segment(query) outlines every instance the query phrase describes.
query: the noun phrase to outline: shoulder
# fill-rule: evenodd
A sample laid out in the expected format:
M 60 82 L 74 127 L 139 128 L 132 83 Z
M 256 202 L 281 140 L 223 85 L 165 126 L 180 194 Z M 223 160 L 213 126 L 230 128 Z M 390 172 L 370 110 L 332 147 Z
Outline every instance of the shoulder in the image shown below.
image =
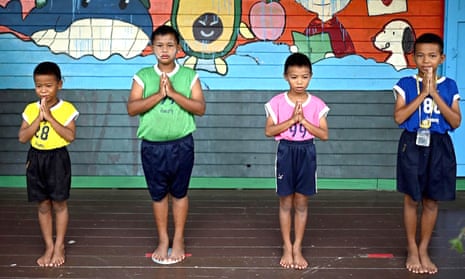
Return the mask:
M 407 76 L 400 78 L 398 82 L 398 84 L 404 84 L 415 83 L 416 81 L 416 76 Z
M 70 107 L 74 107 L 73 103 L 72 103 L 69 101 L 67 101 L 62 99 L 59 101 L 61 101 L 63 106 Z
M 276 103 L 285 101 L 286 97 L 286 92 L 281 92 L 283 93 L 280 93 L 272 97 L 269 101 L 269 103 Z
M 444 77 L 439 78 L 438 83 L 443 83 L 447 85 L 451 85 L 456 86 L 457 83 L 456 82 L 454 79 L 447 77 L 444 76 Z
M 36 109 L 36 108 L 38 109 L 40 105 L 38 101 L 30 103 L 28 103 L 25 107 L 25 109 Z
M 24 111 L 26 113 L 31 113 L 31 112 L 33 113 L 39 110 L 40 106 L 39 102 L 37 101 L 35 102 L 29 103 L 25 106 Z
M 184 66 L 179 66 L 179 68 L 177 74 L 185 76 L 192 78 L 196 77 L 198 75 L 196 71 L 191 68 Z
M 76 107 L 71 102 L 63 100 L 60 100 L 60 108 L 64 110 L 71 111 L 77 111 Z
M 136 72 L 136 75 L 141 76 L 143 76 L 149 74 L 153 74 L 155 72 L 154 67 L 155 66 L 150 66 L 142 68 Z
M 326 105 L 324 101 L 320 98 L 319 97 L 312 94 L 310 94 L 311 98 L 311 102 L 313 102 L 319 104 Z

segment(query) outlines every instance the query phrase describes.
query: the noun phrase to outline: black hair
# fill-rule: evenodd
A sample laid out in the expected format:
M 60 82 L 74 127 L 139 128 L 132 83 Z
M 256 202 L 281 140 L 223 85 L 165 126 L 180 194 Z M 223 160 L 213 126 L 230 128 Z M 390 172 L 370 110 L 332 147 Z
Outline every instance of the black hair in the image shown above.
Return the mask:
M 299 53 L 293 53 L 286 59 L 284 67 L 284 74 L 286 74 L 289 67 L 292 66 L 301 66 L 308 67 L 311 74 L 312 72 L 312 67 L 310 59 L 305 54 Z
M 166 25 L 161 25 L 152 32 L 151 38 L 151 42 L 153 43 L 155 39 L 156 36 L 161 35 L 168 35 L 170 34 L 174 36 L 177 43 L 178 45 L 180 42 L 180 38 L 179 34 L 173 27 Z
M 433 33 L 424 33 L 417 38 L 414 44 L 414 50 L 416 53 L 416 48 L 417 44 L 426 43 L 437 44 L 439 47 L 440 53 L 443 54 L 444 43 L 442 38 L 439 36 Z
M 54 75 L 58 81 L 62 80 L 61 71 L 59 67 L 56 63 L 45 61 L 47 62 L 42 62 L 35 67 L 33 74 L 34 76 L 39 75 Z

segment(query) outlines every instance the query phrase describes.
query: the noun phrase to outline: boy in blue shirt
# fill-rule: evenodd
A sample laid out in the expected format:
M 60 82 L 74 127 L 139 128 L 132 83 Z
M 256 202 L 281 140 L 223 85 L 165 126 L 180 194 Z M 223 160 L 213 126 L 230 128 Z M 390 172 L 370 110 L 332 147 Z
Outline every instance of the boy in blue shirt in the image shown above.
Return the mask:
M 396 99 L 394 115 L 395 122 L 404 130 L 399 140 L 397 164 L 397 191 L 404 193 L 404 223 L 408 242 L 406 268 L 413 273 L 424 273 L 433 274 L 438 271 L 437 267 L 432 261 L 428 253 L 428 248 L 438 214 L 438 201 L 455 200 L 456 184 L 456 161 L 454 149 L 451 139 L 448 133 L 460 126 L 461 118 L 458 88 L 454 80 L 444 77 L 437 76 L 437 67 L 445 61 L 443 50 L 443 40 L 435 34 L 427 33 L 417 38 L 414 47 L 414 60 L 418 69 L 418 74 L 400 79 L 394 87 L 394 91 Z M 421 202 L 420 243 L 416 243 L 417 221 L 417 210 Z

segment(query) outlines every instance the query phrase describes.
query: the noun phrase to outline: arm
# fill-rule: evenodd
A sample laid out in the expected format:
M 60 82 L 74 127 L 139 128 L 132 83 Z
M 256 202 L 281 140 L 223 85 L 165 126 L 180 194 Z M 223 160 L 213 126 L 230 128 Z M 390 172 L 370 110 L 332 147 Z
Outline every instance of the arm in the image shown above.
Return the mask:
M 127 111 L 130 116 L 138 115 L 145 112 L 149 110 L 159 103 L 162 100 L 166 97 L 165 90 L 160 90 L 154 94 L 146 98 L 143 98 L 143 88 L 138 83 L 133 80 L 129 98 L 127 104 Z M 160 88 L 164 88 L 161 85 Z
M 18 135 L 19 142 L 23 143 L 27 143 L 35 134 L 39 128 L 41 119 L 40 120 L 40 116 L 39 115 L 30 125 L 24 120 L 23 119 Z
M 318 127 L 314 125 L 309 122 L 304 118 L 299 122 L 312 134 L 323 141 L 327 141 L 329 137 L 327 122 L 326 117 L 321 117 L 319 120 L 319 127 Z
M 57 121 L 53 116 L 51 113 L 46 101 L 45 100 L 41 102 L 41 111 L 43 116 L 43 120 L 44 120 L 48 121 L 54 130 L 64 139 L 68 142 L 73 142 L 75 138 L 75 122 L 74 118 L 67 126 L 64 126 Z
M 431 95 L 434 101 L 442 115 L 445 119 L 451 126 L 454 129 L 459 127 L 461 122 L 461 114 L 458 100 L 453 101 L 452 106 L 450 107 L 445 103 L 435 88 L 434 90 L 432 90 L 430 95 Z
M 424 100 L 428 95 L 424 87 L 422 92 L 411 102 L 407 105 L 404 98 L 400 97 L 402 96 L 396 92 L 397 96 L 395 105 L 394 110 L 394 121 L 398 124 L 400 124 L 407 120 L 419 107 Z
M 205 114 L 206 107 L 205 101 L 199 78 L 196 80 L 191 90 L 191 96 L 192 97 L 188 98 L 174 90 L 167 76 L 164 81 L 165 86 L 166 90 L 166 95 L 169 97 L 185 110 L 195 115 L 201 116 Z
M 298 122 L 301 116 L 302 111 L 301 104 L 296 104 L 292 117 L 285 121 L 277 124 L 274 123 L 272 118 L 271 116 L 267 117 L 265 129 L 265 134 L 267 137 L 271 137 L 275 136 L 288 129 L 293 125 Z

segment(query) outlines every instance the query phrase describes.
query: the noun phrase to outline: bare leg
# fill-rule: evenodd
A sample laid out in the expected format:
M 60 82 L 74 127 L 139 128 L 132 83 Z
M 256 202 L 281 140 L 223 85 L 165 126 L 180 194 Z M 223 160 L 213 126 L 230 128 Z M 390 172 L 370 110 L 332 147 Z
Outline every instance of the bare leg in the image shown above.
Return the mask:
M 63 265 L 65 262 L 65 237 L 67 229 L 69 218 L 67 203 L 65 200 L 61 202 L 53 202 L 53 209 L 55 213 L 56 219 L 55 218 L 56 226 L 56 237 L 53 256 L 51 260 L 50 265 L 55 267 Z
M 424 272 L 420 261 L 417 243 L 416 242 L 417 216 L 417 211 L 418 203 L 412 200 L 409 195 L 404 195 L 404 224 L 408 243 L 407 250 L 408 253 L 406 263 L 406 267 L 410 272 L 417 273 L 422 273 Z
M 438 205 L 437 201 L 432 200 L 428 199 L 423 199 L 423 208 L 421 220 L 421 237 L 419 247 L 419 255 L 422 266 L 425 273 L 433 274 L 437 273 L 438 269 L 437 267 L 431 260 L 428 253 L 428 249 L 434 227 L 437 219 L 438 211 Z
M 173 204 L 172 203 L 173 211 L 173 215 L 175 231 L 174 234 L 172 251 L 170 259 L 176 262 L 180 262 L 180 261 L 184 260 L 185 256 L 184 237 L 184 232 L 185 224 L 187 219 L 189 203 L 188 196 L 180 199 L 172 198 Z
M 294 195 L 287 195 L 289 196 L 280 197 L 280 202 L 279 217 L 282 237 L 283 239 L 283 254 L 280 261 L 280 265 L 285 268 L 293 268 L 294 261 L 292 253 L 291 230 L 291 214 L 293 203 Z
M 304 269 L 308 267 L 308 263 L 302 254 L 302 243 L 306 226 L 307 219 L 308 213 L 308 197 L 297 192 L 294 196 L 294 203 L 295 213 L 294 220 L 295 240 L 293 246 L 294 268 L 299 269 Z
M 38 203 L 38 215 L 39 223 L 42 234 L 43 239 L 45 243 L 45 250 L 43 255 L 36 260 L 37 264 L 42 267 L 46 267 L 50 266 L 53 253 L 54 249 L 53 236 L 53 229 L 52 208 L 52 204 L 50 200 L 46 200 Z
M 168 210 L 169 200 L 168 195 L 160 201 L 154 201 L 152 204 L 153 212 L 157 229 L 158 235 L 158 246 L 153 253 L 153 257 L 158 260 L 161 261 L 167 260 L 168 254 L 169 243 L 168 228 Z

